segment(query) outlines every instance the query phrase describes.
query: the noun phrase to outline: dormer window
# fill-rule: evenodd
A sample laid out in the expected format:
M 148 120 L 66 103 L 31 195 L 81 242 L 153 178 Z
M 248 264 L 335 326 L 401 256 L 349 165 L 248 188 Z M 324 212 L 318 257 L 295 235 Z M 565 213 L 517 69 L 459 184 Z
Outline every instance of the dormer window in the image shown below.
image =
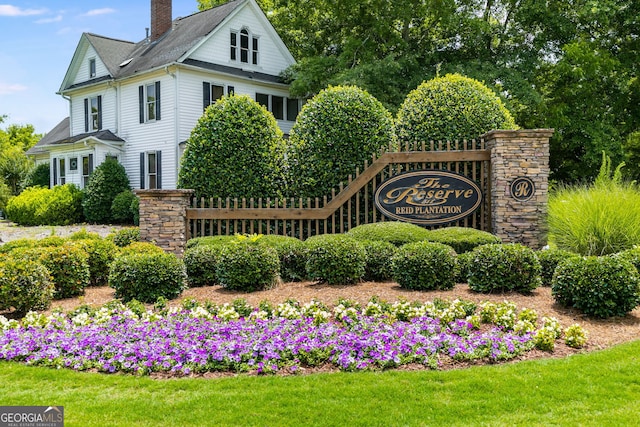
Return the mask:
M 244 28 L 240 31 L 231 31 L 230 36 L 230 59 L 233 61 L 239 61 L 242 63 L 258 65 L 259 59 L 259 37 L 251 34 L 248 29 Z
M 96 77 L 96 62 L 95 58 L 91 58 L 90 60 L 89 58 L 89 77 L 92 78 Z

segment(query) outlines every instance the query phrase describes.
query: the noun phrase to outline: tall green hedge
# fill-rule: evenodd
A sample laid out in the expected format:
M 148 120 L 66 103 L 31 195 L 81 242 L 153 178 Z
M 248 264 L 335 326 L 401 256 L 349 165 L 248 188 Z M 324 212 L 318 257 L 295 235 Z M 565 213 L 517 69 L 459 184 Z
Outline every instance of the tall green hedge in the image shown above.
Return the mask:
M 108 159 L 97 167 L 90 176 L 89 182 L 84 191 L 83 207 L 86 220 L 92 223 L 99 223 L 104 224 L 113 222 L 113 218 L 111 209 L 113 202 L 117 195 L 126 190 L 130 190 L 129 180 L 124 167 L 114 159 Z
M 292 130 L 287 151 L 288 173 L 291 195 L 302 197 L 319 197 L 331 195 L 331 189 L 336 188 L 340 182 L 346 182 L 349 175 L 355 176 L 356 167 L 363 171 L 364 161 L 383 151 L 393 141 L 393 119 L 391 115 L 380 102 L 367 92 L 354 86 L 336 86 L 323 90 L 304 106 Z
M 207 108 L 189 137 L 179 172 L 178 187 L 194 189 L 196 197 L 271 197 L 280 195 L 284 181 L 283 171 L 284 145 L 282 134 L 273 115 L 262 106 L 247 96 L 231 96 L 222 98 Z
M 67 225 L 82 222 L 82 192 L 78 187 L 72 184 L 61 185 L 51 189 L 39 187 L 31 187 L 26 189 L 19 195 L 10 199 L 5 208 L 5 215 L 12 221 L 20 225 L 28 226 L 43 225 Z
M 465 138 L 477 138 L 492 129 L 517 129 L 515 121 L 498 96 L 481 82 L 458 74 L 449 74 L 423 83 L 414 90 L 410 92 L 398 111 L 396 126 L 397 137 L 400 144 L 418 144 L 432 140 L 449 141 Z

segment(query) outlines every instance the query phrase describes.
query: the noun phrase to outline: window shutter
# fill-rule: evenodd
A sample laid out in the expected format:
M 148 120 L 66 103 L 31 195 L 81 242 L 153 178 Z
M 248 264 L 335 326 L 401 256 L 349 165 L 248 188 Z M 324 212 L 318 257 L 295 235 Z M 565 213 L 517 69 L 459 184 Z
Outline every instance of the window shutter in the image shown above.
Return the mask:
M 85 133 L 89 131 L 89 111 L 88 98 L 85 98 L 84 101 L 84 117 Z
M 156 83 L 155 81 L 156 101 L 156 119 L 157 121 L 161 120 L 161 108 L 160 83 L 158 80 Z
M 57 166 L 58 160 L 57 158 L 53 158 L 52 161 L 53 166 L 52 170 L 53 180 L 53 186 L 56 186 L 57 184 Z
M 145 120 L 145 113 L 144 108 L 145 110 L 144 90 L 144 86 L 139 86 L 139 122 L 144 124 Z
M 161 163 L 162 165 L 161 158 L 161 151 L 157 151 L 156 154 L 156 186 L 157 190 L 162 188 L 162 184 Z
M 143 152 L 141 153 L 140 154 L 140 189 L 144 189 L 145 187 L 145 153 Z
M 90 153 L 88 156 L 88 160 L 89 166 L 88 165 L 89 170 L 88 171 L 90 176 L 92 174 L 93 170 L 93 154 Z
M 203 82 L 203 110 L 205 110 L 209 106 L 211 102 L 211 98 L 210 83 L 206 82 Z
M 102 97 L 100 94 L 97 98 L 98 108 L 98 130 L 101 130 L 102 128 Z

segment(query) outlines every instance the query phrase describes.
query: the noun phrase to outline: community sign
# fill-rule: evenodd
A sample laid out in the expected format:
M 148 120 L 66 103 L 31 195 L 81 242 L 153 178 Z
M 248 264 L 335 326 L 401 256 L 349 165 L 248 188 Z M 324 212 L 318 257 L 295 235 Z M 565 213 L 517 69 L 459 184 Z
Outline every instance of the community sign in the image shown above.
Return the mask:
M 443 224 L 458 220 L 472 214 L 482 203 L 482 193 L 479 187 L 475 182 L 460 174 L 442 170 L 422 170 L 403 173 L 390 178 L 382 183 L 377 189 L 375 195 L 375 203 L 378 208 L 387 218 L 424 225 L 434 225 Z

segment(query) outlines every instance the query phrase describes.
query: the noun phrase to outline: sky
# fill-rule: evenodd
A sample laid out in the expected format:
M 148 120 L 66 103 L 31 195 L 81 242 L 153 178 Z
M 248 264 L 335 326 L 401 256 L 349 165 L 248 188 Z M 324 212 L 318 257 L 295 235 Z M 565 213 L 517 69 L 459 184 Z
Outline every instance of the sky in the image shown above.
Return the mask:
M 7 119 L 0 126 L 3 130 L 9 124 L 34 125 L 36 133 L 44 134 L 48 132 L 63 119 L 68 116 L 69 106 L 67 101 L 57 94 L 82 34 L 88 32 L 108 37 L 134 42 L 141 41 L 145 36 L 145 28 L 150 27 L 150 0 L 30 0 L 5 3 L 0 0 L 0 116 L 7 115 Z M 173 0 L 173 20 L 197 12 L 197 0 Z

